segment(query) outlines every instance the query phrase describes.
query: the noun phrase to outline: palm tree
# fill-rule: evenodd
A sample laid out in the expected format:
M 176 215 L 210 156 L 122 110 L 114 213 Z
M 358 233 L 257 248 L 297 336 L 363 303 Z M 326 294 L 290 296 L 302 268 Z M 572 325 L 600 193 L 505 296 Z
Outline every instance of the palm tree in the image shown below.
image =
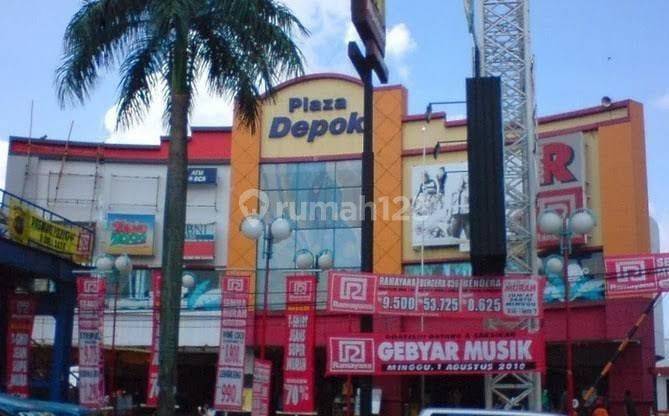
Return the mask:
M 287 7 L 275 0 L 87 0 L 68 24 L 64 37 L 64 54 L 62 64 L 57 71 L 57 91 L 60 104 L 85 102 L 103 70 L 118 66 L 120 74 L 117 127 L 126 127 L 142 118 L 150 105 L 155 91 L 162 87 L 166 103 L 165 118 L 169 126 L 170 140 L 166 191 L 162 258 L 163 280 L 161 295 L 159 398 L 158 413 L 163 416 L 173 414 L 175 401 L 176 362 L 186 204 L 187 148 L 188 123 L 196 79 L 205 76 L 209 88 L 215 93 L 235 99 L 236 112 L 243 126 L 254 130 L 259 116 L 259 96 L 263 91 L 271 94 L 273 86 L 282 78 L 302 74 L 303 56 L 291 37 L 296 31 L 306 36 L 308 32 Z

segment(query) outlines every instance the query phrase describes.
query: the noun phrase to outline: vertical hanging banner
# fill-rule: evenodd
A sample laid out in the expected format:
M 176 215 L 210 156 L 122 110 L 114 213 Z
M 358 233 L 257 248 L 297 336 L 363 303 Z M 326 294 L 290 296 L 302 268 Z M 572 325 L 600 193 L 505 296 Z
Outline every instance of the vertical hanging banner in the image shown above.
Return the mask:
M 152 306 L 152 341 L 149 368 L 148 371 L 148 381 L 146 405 L 150 407 L 156 407 L 158 403 L 158 384 L 159 362 L 160 317 L 161 292 L 162 270 L 152 270 L 152 295 L 153 299 Z
M 9 320 L 7 338 L 7 384 L 7 393 L 20 397 L 29 397 L 29 373 L 30 341 L 31 339 L 36 306 L 35 300 L 29 294 L 11 294 L 8 301 L 8 312 Z
M 105 392 L 102 372 L 104 363 L 102 352 L 103 348 L 103 332 L 105 281 L 101 278 L 89 276 L 82 276 L 77 279 L 78 300 L 79 350 L 79 401 L 81 405 L 90 408 L 98 408 L 103 405 Z
M 221 317 L 219 351 L 214 399 L 214 408 L 219 411 L 242 411 L 245 351 L 245 342 L 246 330 L 249 314 L 248 310 L 249 288 L 249 276 L 222 276 L 220 281 L 221 293 Z
M 252 416 L 269 416 L 269 406 L 271 386 L 271 369 L 272 365 L 271 361 L 256 359 L 254 365 L 252 404 Z
M 283 411 L 289 413 L 297 413 L 312 412 L 314 408 L 314 344 L 316 288 L 317 284 L 316 277 L 312 275 L 286 276 L 286 303 L 287 335 L 284 358 L 284 378 Z

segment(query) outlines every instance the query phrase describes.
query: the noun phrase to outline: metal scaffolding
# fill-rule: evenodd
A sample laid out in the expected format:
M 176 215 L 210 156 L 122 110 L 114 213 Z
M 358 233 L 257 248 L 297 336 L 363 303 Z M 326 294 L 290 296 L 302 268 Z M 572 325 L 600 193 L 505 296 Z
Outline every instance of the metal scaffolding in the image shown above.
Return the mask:
M 536 192 L 535 135 L 536 118 L 534 96 L 533 69 L 533 57 L 531 53 L 529 29 L 529 0 L 469 0 L 465 2 L 470 29 L 474 37 L 475 71 L 482 76 L 500 76 L 502 89 L 502 110 L 504 129 L 504 172 L 507 238 L 507 272 L 535 274 L 537 270 L 536 257 L 536 215 L 535 208 Z M 486 405 L 491 408 L 498 403 L 507 408 L 525 407 L 529 409 L 540 410 L 540 377 L 538 373 L 522 375 L 501 374 L 486 377 Z

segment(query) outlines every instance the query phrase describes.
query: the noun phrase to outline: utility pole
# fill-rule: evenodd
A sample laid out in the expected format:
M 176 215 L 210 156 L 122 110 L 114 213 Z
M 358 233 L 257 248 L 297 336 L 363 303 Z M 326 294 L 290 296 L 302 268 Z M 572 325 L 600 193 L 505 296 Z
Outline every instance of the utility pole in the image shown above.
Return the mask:
M 381 0 L 351 0 L 351 10 L 352 20 L 365 46 L 365 56 L 355 42 L 349 42 L 348 47 L 348 55 L 361 78 L 364 90 L 363 102 L 364 114 L 363 148 L 362 157 L 362 195 L 364 204 L 363 211 L 364 215 L 361 226 L 361 271 L 369 273 L 373 272 L 373 234 L 374 170 L 373 135 L 373 94 L 372 71 L 376 73 L 382 83 L 387 83 L 388 72 L 383 59 L 385 48 L 385 2 Z M 372 386 L 372 376 L 364 376 L 359 378 L 360 392 L 360 416 L 371 416 Z M 373 332 L 373 315 L 362 315 L 360 322 L 360 332 L 369 333 Z

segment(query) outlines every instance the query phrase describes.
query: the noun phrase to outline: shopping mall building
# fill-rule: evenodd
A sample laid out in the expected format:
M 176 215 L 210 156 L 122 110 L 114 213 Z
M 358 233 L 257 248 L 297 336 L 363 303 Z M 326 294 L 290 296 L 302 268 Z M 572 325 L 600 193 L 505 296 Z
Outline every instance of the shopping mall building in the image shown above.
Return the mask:
M 286 335 L 284 318 L 285 276 L 295 269 L 295 253 L 302 249 L 334 252 L 334 269 L 360 269 L 360 212 L 363 91 L 358 79 L 338 74 L 316 74 L 293 79 L 277 87 L 273 98 L 263 101 L 260 126 L 254 130 L 242 126 L 193 128 L 189 144 L 189 173 L 186 266 L 180 339 L 179 390 L 195 404 L 212 400 L 219 331 L 220 292 L 216 273 L 225 268 L 254 274 L 259 322 L 265 276 L 269 276 L 268 356 L 274 362 L 273 409 L 278 405 L 281 387 L 282 350 Z M 643 105 L 630 100 L 539 118 L 537 162 L 539 167 L 538 208 L 578 209 L 586 206 L 596 214 L 598 223 L 592 234 L 576 241 L 569 266 L 575 381 L 578 391 L 592 383 L 650 300 L 644 299 L 607 300 L 603 256 L 650 252 Z M 11 137 L 6 190 L 97 228 L 96 253 L 130 253 L 135 271 L 121 283 L 116 330 L 118 353 L 117 384 L 144 398 L 151 327 L 149 269 L 159 267 L 168 138 L 155 145 L 104 145 Z M 374 89 L 374 197 L 377 205 L 373 248 L 375 273 L 401 274 L 469 275 L 468 236 L 466 121 L 448 119 L 445 113 L 426 115 L 407 113 L 408 92 L 401 84 Z M 630 389 L 644 415 L 654 401 L 654 367 L 656 355 L 653 318 L 640 329 L 599 390 L 610 399 L 614 414 L 622 412 L 623 391 Z M 548 369 L 541 379 L 554 406 L 559 407 L 565 379 L 565 327 L 564 288 L 560 276 L 546 276 L 544 323 Z M 327 314 L 322 308 L 327 292 L 327 274 L 319 274 L 319 309 L 316 332 L 316 384 L 320 415 L 331 415 L 346 379 L 325 376 L 325 341 L 328 334 L 359 331 L 357 317 Z M 484 405 L 484 376 L 428 376 L 425 396 L 431 404 L 474 406 Z M 261 243 L 246 238 L 239 229 L 244 217 L 259 211 L 268 221 L 277 216 L 290 216 L 295 227 L 291 237 L 275 244 L 267 271 Z M 400 416 L 415 408 L 420 399 L 418 376 L 375 377 L 374 385 L 382 390 L 382 414 Z M 375 317 L 374 331 L 419 331 L 419 317 Z M 53 330 L 48 319 L 37 319 L 34 334 L 37 343 L 48 344 Z M 558 252 L 557 241 L 541 234 L 538 239 L 541 258 Z M 114 232 L 134 228 L 146 234 L 137 248 Z M 449 320 L 427 318 L 424 331 L 437 331 L 449 327 Z M 247 342 L 250 349 L 259 338 L 260 325 L 248 330 Z M 112 318 L 106 317 L 105 344 L 111 345 Z M 427 221 L 413 221 L 414 215 L 428 216 Z M 433 157 L 436 142 L 442 143 Z

